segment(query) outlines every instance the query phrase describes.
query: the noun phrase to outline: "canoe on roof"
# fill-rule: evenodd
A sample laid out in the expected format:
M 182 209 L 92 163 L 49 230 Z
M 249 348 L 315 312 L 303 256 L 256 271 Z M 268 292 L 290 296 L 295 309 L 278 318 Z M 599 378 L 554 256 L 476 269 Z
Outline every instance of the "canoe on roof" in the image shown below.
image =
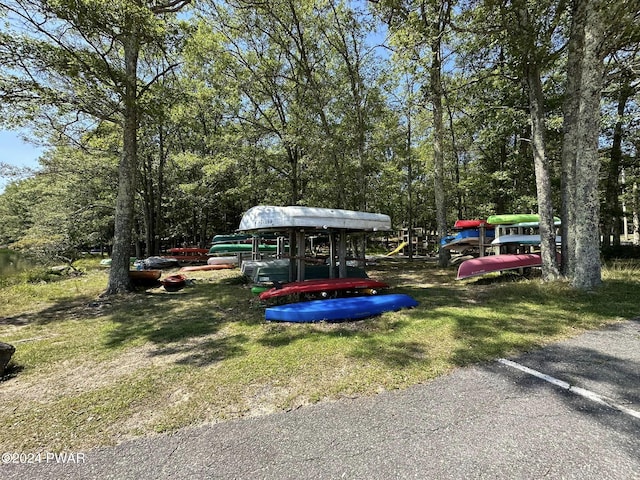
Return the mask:
M 327 229 L 340 229 L 358 231 L 382 231 L 391 230 L 391 221 L 388 215 L 383 214 L 337 209 L 297 206 L 255 206 L 248 210 L 242 217 L 238 230 L 242 232 L 273 230 L 272 231 L 289 229 L 306 228 L 322 230 Z

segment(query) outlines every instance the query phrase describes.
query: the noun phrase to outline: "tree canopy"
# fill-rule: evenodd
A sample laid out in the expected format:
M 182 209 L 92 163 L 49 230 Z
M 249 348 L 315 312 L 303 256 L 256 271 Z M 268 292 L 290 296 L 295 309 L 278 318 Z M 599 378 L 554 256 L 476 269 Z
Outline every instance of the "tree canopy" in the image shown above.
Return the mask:
M 36 173 L 10 183 L 0 198 L 0 243 L 42 249 L 57 255 L 96 245 L 114 246 L 114 266 L 109 291 L 127 290 L 126 270 L 129 254 L 153 255 L 165 244 L 207 244 L 214 234 L 234 231 L 243 212 L 255 204 L 299 204 L 389 213 L 397 228 L 420 227 L 434 234 L 433 250 L 457 218 L 481 218 L 495 213 L 538 212 L 550 226 L 541 233 L 550 239 L 553 215 L 564 217 L 564 271 L 580 289 L 599 284 L 599 245 L 618 243 L 625 228 L 638 231 L 638 57 L 640 1 L 573 0 L 460 2 L 444 0 L 276 0 L 128 1 L 0 0 L 0 92 L 1 126 L 28 128 L 48 149 Z M 552 279 L 557 273 L 554 255 L 548 254 L 544 270 Z

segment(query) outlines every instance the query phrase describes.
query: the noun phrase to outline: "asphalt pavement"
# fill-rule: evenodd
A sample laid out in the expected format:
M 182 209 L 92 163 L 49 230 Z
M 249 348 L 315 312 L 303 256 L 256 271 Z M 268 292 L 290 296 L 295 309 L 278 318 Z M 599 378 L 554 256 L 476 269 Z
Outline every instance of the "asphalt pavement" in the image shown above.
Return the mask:
M 468 368 L 462 368 L 426 384 L 369 397 L 322 403 L 292 411 L 181 430 L 173 435 L 156 435 L 84 452 L 67 452 L 67 458 L 40 459 L 40 463 L 24 464 L 8 463 L 0 466 L 0 479 L 407 479 L 640 479 L 640 320 L 631 320 L 606 327 L 529 353 Z

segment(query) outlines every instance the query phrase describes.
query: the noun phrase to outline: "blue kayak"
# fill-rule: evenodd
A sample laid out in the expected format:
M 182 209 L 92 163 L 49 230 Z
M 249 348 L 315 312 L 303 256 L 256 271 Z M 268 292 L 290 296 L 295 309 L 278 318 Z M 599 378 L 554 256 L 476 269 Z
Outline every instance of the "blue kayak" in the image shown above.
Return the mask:
M 389 311 L 395 311 L 405 308 L 412 308 L 417 306 L 418 302 L 407 294 L 389 294 L 385 295 L 378 295 L 318 300 L 276 306 L 267 308 L 265 312 L 266 321 L 310 322 L 348 320 L 361 319 L 377 315 Z

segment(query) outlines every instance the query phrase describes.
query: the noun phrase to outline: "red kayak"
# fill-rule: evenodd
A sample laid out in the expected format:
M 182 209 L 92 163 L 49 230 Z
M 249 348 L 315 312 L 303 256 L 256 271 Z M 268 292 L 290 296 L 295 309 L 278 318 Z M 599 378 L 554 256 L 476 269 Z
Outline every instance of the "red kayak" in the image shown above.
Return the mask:
M 283 296 L 304 293 L 314 293 L 331 292 L 349 290 L 364 290 L 368 289 L 375 290 L 390 287 L 386 283 L 366 278 L 337 278 L 333 279 L 323 279 L 309 280 L 287 283 L 280 287 L 273 288 L 261 293 L 259 297 L 262 300 Z
M 474 228 L 478 228 L 483 225 L 487 228 L 493 229 L 495 226 L 487 224 L 486 220 L 478 219 L 471 220 L 456 220 L 453 228 L 458 230 L 463 229 Z
M 171 275 L 160 281 L 164 287 L 166 291 L 173 292 L 178 291 L 185 287 L 187 278 L 186 276 L 178 274 L 174 275 Z

